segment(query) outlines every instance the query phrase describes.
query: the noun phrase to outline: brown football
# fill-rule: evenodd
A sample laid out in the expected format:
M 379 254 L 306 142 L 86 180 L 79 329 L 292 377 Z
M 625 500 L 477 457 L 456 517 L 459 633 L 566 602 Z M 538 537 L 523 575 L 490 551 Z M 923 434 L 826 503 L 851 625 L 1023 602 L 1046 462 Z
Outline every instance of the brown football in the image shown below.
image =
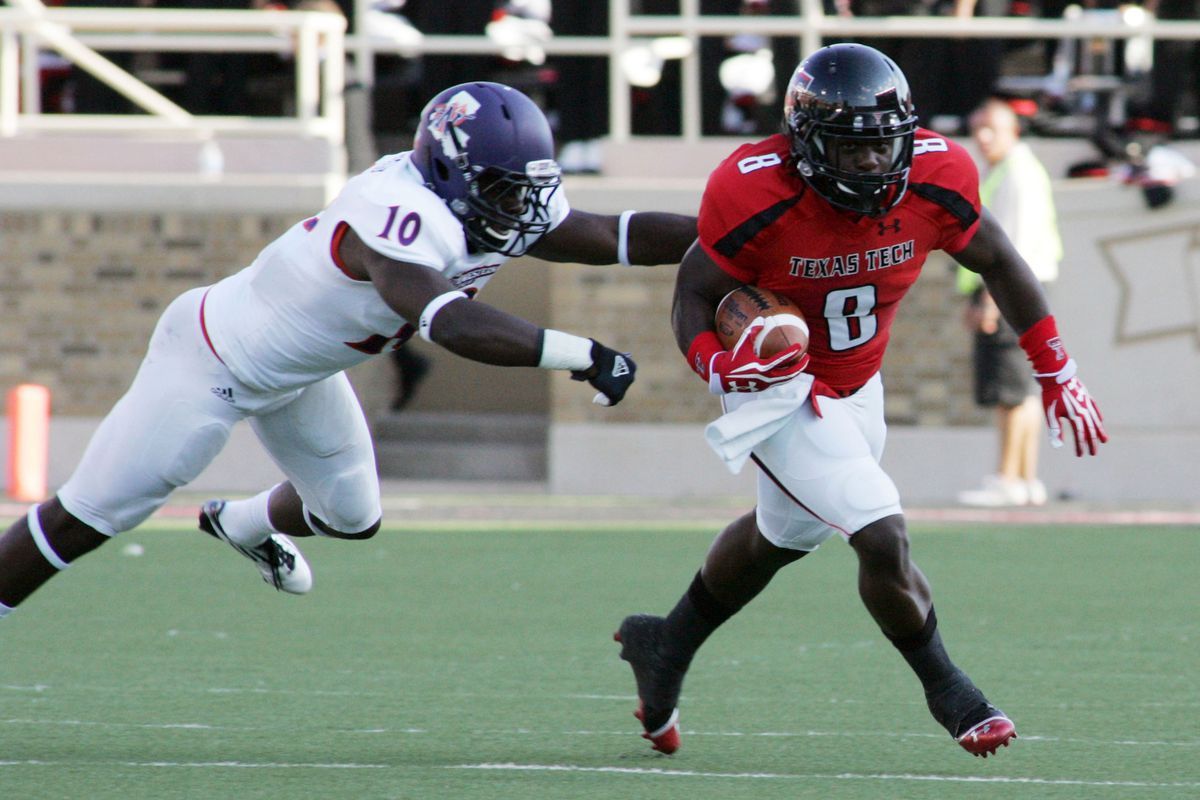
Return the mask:
M 764 318 L 766 325 L 755 343 L 755 354 L 761 358 L 768 358 L 794 344 L 801 344 L 801 356 L 807 351 L 809 339 L 809 329 L 799 308 L 789 299 L 772 291 L 754 286 L 746 285 L 734 290 L 724 297 L 717 308 L 714 319 L 717 336 L 728 351 L 736 345 L 746 328 L 758 317 Z

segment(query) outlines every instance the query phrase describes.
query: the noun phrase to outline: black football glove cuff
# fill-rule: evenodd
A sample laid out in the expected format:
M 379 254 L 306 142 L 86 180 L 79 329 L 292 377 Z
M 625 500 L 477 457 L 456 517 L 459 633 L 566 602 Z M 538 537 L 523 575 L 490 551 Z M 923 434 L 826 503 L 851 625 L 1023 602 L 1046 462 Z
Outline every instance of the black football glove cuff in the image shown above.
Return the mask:
M 606 406 L 614 406 L 622 400 L 628 388 L 632 385 L 637 367 L 634 361 L 629 355 L 618 352 L 601 344 L 593 339 L 591 348 L 592 366 L 587 370 L 571 371 L 571 379 L 581 381 L 586 381 L 599 392 L 593 399 L 594 403 Z

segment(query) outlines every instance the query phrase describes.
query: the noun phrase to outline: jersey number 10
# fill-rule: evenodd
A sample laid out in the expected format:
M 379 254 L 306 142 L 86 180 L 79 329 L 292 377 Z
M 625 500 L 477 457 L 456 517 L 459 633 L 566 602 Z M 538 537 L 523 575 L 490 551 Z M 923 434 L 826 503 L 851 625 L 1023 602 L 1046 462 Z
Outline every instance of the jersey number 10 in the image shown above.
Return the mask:
M 401 219 L 398 226 L 396 223 L 400 206 L 392 204 L 389 208 L 389 215 L 382 230 L 377 234 L 377 238 L 391 239 L 394 226 L 396 230 L 396 240 L 401 246 L 406 246 L 412 243 L 420 233 L 421 225 L 420 215 L 416 212 L 410 212 Z

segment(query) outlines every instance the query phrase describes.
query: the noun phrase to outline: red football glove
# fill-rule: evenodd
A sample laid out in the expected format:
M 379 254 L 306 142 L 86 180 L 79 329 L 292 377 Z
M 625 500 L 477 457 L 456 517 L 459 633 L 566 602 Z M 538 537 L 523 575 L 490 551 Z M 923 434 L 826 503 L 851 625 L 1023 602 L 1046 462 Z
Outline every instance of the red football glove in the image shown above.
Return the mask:
M 1052 447 L 1062 447 L 1062 428 L 1058 420 L 1065 419 L 1070 424 L 1074 437 L 1077 456 L 1083 456 L 1085 443 L 1089 455 L 1095 455 L 1099 444 L 1108 441 L 1100 411 L 1084 385 L 1076 376 L 1077 369 L 1076 362 L 1067 355 L 1058 334 L 1053 316 L 1047 316 L 1029 329 L 1020 337 L 1020 343 L 1033 365 L 1035 375 L 1042 389 L 1042 399 Z
M 698 334 L 689 347 L 688 362 L 701 378 L 707 381 L 711 392 L 717 395 L 730 392 L 757 392 L 792 379 L 806 368 L 809 362 L 808 354 L 799 357 L 803 346 L 796 344 L 772 356 L 761 358 L 755 354 L 755 340 L 764 327 L 763 319 L 758 318 L 748 326 L 732 350 L 725 350 L 714 332 L 708 331 Z

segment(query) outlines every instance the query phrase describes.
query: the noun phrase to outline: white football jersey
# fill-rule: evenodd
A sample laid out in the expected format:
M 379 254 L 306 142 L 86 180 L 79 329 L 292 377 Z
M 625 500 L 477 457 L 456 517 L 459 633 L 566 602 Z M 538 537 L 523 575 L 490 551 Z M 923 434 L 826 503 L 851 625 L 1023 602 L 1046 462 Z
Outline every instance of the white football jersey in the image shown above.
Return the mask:
M 368 247 L 392 259 L 424 265 L 442 273 L 457 288 L 473 296 L 508 259 L 496 253 L 468 253 L 462 225 L 438 195 L 429 190 L 407 152 L 383 157 L 371 168 L 351 179 L 329 206 L 315 216 L 297 224 L 263 250 L 250 266 L 210 287 L 201 309 L 201 324 L 212 349 L 237 378 L 254 389 L 279 390 L 303 386 L 343 370 L 395 346 L 413 334 L 416 322 L 404 319 L 384 302 L 370 281 L 351 278 L 340 266 L 335 250 L 348 225 Z M 561 185 L 550 200 L 551 229 L 561 223 L 571 209 Z

